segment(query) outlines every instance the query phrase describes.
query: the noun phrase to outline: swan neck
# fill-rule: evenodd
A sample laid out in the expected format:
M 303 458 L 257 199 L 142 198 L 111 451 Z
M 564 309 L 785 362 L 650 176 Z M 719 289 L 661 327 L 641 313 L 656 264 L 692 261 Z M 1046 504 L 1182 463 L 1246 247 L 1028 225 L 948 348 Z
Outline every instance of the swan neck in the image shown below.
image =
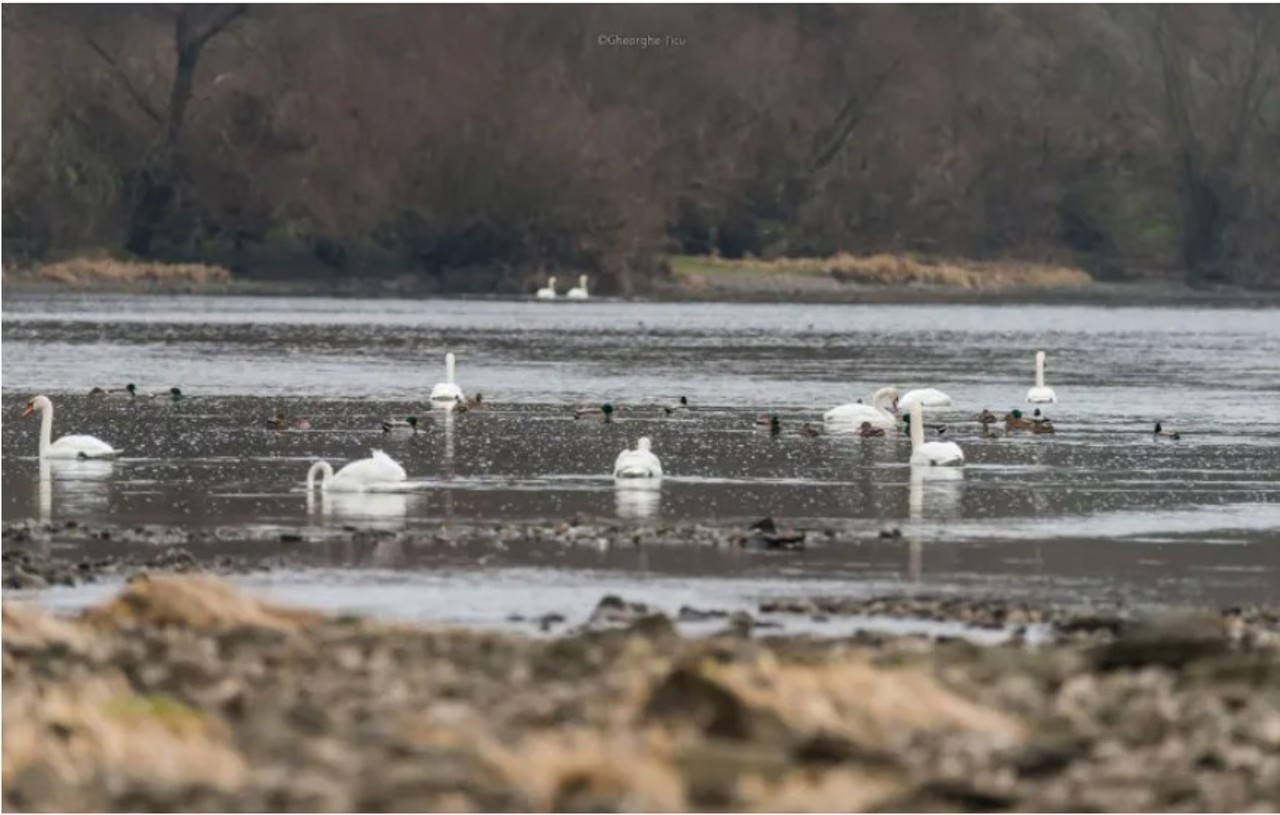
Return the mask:
M 47 453 L 48 449 L 51 445 L 51 438 L 53 415 L 53 408 L 52 403 L 46 400 L 41 411 L 41 427 L 39 441 L 39 455 L 42 459 Z
M 321 475 L 320 484 L 320 488 L 324 490 L 333 476 L 333 471 L 331 465 L 326 461 L 320 461 L 313 464 L 309 470 L 307 476 L 307 492 L 310 493 L 314 488 L 317 474 Z
M 451 353 L 446 356 L 446 381 L 453 385 L 455 377 L 455 356 Z
M 910 415 L 911 419 L 910 426 L 912 447 L 913 451 L 917 449 L 923 445 L 924 441 L 923 414 L 920 402 L 917 401 L 912 403 Z
M 1036 387 L 1044 387 L 1044 368 L 1045 354 L 1042 352 L 1038 352 L 1036 356 L 1035 383 Z

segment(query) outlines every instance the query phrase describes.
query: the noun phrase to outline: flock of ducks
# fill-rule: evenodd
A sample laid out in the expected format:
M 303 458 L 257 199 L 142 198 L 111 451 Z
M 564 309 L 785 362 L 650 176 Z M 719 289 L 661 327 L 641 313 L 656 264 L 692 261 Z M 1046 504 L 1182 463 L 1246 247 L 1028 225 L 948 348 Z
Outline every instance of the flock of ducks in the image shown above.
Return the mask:
M 869 405 L 860 400 L 832 408 L 823 415 L 825 429 L 805 421 L 799 434 L 812 437 L 829 432 L 851 432 L 864 437 L 882 437 L 900 426 L 911 438 L 911 466 L 956 467 L 965 465 L 964 451 L 953 441 L 925 441 L 926 429 L 940 435 L 946 433 L 946 425 L 925 423 L 924 409 L 951 406 L 951 396 L 934 388 L 912 390 L 900 396 L 895 387 L 883 387 L 872 394 Z M 353 461 L 336 471 L 325 461 L 317 461 L 307 473 L 306 490 L 360 491 L 393 488 L 407 480 L 405 469 L 384 452 L 374 449 L 370 458 Z M 39 453 L 40 459 L 97 459 L 115 457 L 121 451 L 90 435 L 68 435 L 52 441 L 53 404 L 42 394 L 28 402 L 24 415 L 41 414 Z M 663 469 L 648 437 L 641 437 L 633 449 L 624 449 L 616 458 L 613 470 L 614 479 L 655 481 L 663 477 Z M 449 352 L 445 358 L 445 380 L 435 385 L 429 394 L 433 408 L 462 412 L 484 408 L 480 393 L 468 400 L 456 380 L 456 356 Z M 1053 422 L 1037 407 L 1029 418 L 1017 408 L 1002 417 L 1006 433 L 1055 434 Z M 92 389 L 91 398 L 166 399 L 178 402 L 184 397 L 176 386 L 164 394 L 145 394 L 132 383 L 119 390 Z M 1035 384 L 1027 393 L 1026 402 L 1034 404 L 1057 403 L 1056 393 L 1044 381 L 1045 352 L 1037 351 L 1035 359 Z M 417 416 L 382 421 L 383 432 L 419 432 L 422 424 Z M 304 418 L 290 419 L 281 411 L 266 424 L 279 431 L 310 429 L 310 422 Z M 603 422 L 611 422 L 616 408 L 609 402 L 598 407 L 574 409 L 574 419 L 596 415 Z M 1001 420 L 986 408 L 976 417 L 985 438 L 1001 435 L 991 427 Z M 756 420 L 774 436 L 781 432 L 781 422 L 776 413 Z M 688 398 L 682 395 L 677 403 L 660 408 L 668 415 L 689 410 Z M 1155 424 L 1154 436 L 1177 440 L 1181 435 Z

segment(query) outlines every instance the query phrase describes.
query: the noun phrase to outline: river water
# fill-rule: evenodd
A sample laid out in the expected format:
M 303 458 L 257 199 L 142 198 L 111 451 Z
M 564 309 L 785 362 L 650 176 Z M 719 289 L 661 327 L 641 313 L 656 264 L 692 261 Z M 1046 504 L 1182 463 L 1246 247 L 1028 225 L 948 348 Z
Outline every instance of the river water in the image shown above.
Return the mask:
M 602 584 L 647 585 L 648 589 L 715 597 L 719 585 L 739 598 L 812 585 L 855 592 L 920 586 L 941 591 L 1057 592 L 1058 596 L 1158 602 L 1280 602 L 1280 320 L 1275 310 L 1069 306 L 697 304 L 168 296 L 9 295 L 3 311 L 3 517 L 216 527 L 428 529 L 450 522 L 580 519 L 594 522 L 746 524 L 768 514 L 791 526 L 836 529 L 849 544 L 793 556 L 661 555 L 657 564 L 622 555 L 604 563 L 454 565 L 453 587 L 507 580 L 585 595 Z M 962 472 L 912 471 L 906 437 L 804 436 L 797 429 L 835 405 L 868 397 L 884 385 L 940 388 L 954 404 L 930 415 L 967 454 Z M 301 485 L 311 461 L 361 458 L 383 448 L 408 470 L 411 486 L 397 494 L 333 495 L 309 505 Z M 1046 350 L 1057 434 L 984 439 L 972 418 L 980 409 L 1024 408 L 1036 349 Z M 38 420 L 18 418 L 28 398 L 49 395 L 57 408 L 54 435 L 90 432 L 124 451 L 115 462 L 37 464 Z M 642 435 L 650 436 L 667 474 L 657 490 L 618 490 L 609 476 L 613 458 Z M 468 395 L 482 391 L 488 409 L 461 414 L 430 410 L 426 395 L 444 376 L 444 352 L 456 353 L 458 381 Z M 351 583 L 316 572 L 276 581 L 276 591 L 312 599 Z M 148 393 L 181 387 L 184 400 L 90 400 L 90 387 L 121 388 L 130 381 Z M 388 437 L 382 418 L 422 416 L 424 433 Z M 407 558 L 392 573 L 405 581 L 425 580 L 430 560 Z M 309 420 L 310 429 L 276 432 L 265 424 L 278 411 Z M 615 422 L 573 417 L 574 406 L 615 405 Z M 754 423 L 763 412 L 779 414 L 783 432 L 775 438 Z M 1152 436 L 1156 420 L 1183 434 L 1177 442 Z M 691 409 L 666 414 L 682 395 Z

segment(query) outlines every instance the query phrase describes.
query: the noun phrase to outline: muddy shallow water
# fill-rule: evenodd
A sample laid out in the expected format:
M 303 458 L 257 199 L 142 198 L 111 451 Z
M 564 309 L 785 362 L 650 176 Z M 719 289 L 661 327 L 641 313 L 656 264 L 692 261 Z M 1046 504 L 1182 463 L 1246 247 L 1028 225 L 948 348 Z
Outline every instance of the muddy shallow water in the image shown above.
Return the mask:
M 7 297 L 4 306 L 3 517 L 212 528 L 336 530 L 351 526 L 412 535 L 452 523 L 581 520 L 595 523 L 744 525 L 767 514 L 801 528 L 838 530 L 833 542 L 796 554 L 611 552 L 595 564 L 506 552 L 457 568 L 500 597 L 513 568 L 528 592 L 620 590 L 649 581 L 700 579 L 697 591 L 732 603 L 768 590 L 764 582 L 836 581 L 855 591 L 896 586 L 1126 598 L 1144 602 L 1277 602 L 1280 598 L 1280 326 L 1275 311 L 1077 307 L 738 305 L 68 295 Z M 955 405 L 933 415 L 968 456 L 963 472 L 911 470 L 907 438 L 804 437 L 798 426 L 884 385 L 941 388 Z M 301 484 L 311 461 L 360 458 L 377 446 L 403 463 L 412 481 L 403 493 L 306 498 Z M 986 406 L 998 412 L 1023 405 L 1036 348 L 1046 349 L 1057 435 L 982 439 L 971 416 Z M 43 471 L 35 459 L 38 422 L 17 418 L 34 393 L 48 393 L 58 409 L 53 433 L 91 432 L 125 451 L 116 462 L 53 462 Z M 657 490 L 617 489 L 609 475 L 614 455 L 641 435 L 650 436 L 668 474 Z M 468 394 L 481 390 L 490 409 L 458 415 L 429 411 L 425 395 L 442 376 L 445 350 L 458 354 L 458 380 Z M 279 592 L 341 607 L 344 582 L 307 573 Z M 91 386 L 120 388 L 129 381 L 150 392 L 181 386 L 183 402 L 87 399 Z M 432 417 L 421 435 L 386 436 L 379 420 L 409 414 Z M 424 553 L 391 564 L 409 587 L 439 565 Z M 279 433 L 264 424 L 278 410 L 310 420 L 310 430 Z M 616 422 L 573 418 L 573 405 L 616 404 Z M 756 415 L 778 412 L 784 431 L 776 438 L 753 426 Z M 1179 442 L 1156 440 L 1148 430 L 1157 419 L 1184 433 Z M 479 622 L 505 620 L 511 604 L 495 603 Z M 668 416 L 662 409 L 684 395 L 693 409 Z

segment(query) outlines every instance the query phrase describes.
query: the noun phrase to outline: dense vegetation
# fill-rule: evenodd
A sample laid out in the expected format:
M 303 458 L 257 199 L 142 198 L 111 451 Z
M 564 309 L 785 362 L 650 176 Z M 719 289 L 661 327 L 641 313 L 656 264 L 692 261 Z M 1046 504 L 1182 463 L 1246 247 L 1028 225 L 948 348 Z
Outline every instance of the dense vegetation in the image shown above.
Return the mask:
M 666 252 L 775 256 L 914 251 L 945 255 L 1069 260 L 1103 277 L 1136 273 L 1280 285 L 1280 11 L 1275 7 L 919 6 L 579 7 L 297 6 L 7 6 L 3 9 L 4 239 L 6 262 L 106 249 L 151 258 L 215 261 L 259 275 L 413 271 L 448 288 L 514 288 L 542 268 L 582 268 L 625 290 L 656 270 Z M 629 46 L 609 35 L 654 38 Z

